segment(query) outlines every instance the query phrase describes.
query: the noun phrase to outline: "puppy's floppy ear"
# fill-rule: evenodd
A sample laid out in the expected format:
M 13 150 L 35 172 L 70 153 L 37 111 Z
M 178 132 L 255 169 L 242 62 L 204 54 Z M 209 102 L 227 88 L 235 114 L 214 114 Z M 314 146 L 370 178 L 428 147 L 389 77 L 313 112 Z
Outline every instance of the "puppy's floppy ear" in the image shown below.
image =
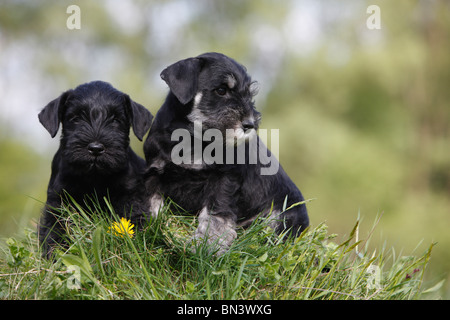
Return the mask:
M 153 117 L 153 115 L 143 106 L 133 101 L 129 96 L 125 94 L 125 99 L 127 107 L 127 110 L 130 116 L 131 120 L 131 124 L 134 132 L 137 138 L 141 141 L 148 130 L 150 129 Z
M 48 103 L 38 115 L 39 120 L 41 124 L 45 127 L 50 134 L 52 138 L 55 137 L 59 128 L 59 124 L 61 121 L 64 110 L 65 103 L 68 97 L 72 90 L 68 90 L 52 101 Z
M 201 70 L 202 64 L 201 59 L 195 58 L 190 58 L 183 60 L 179 61 L 163 70 L 160 76 L 168 85 L 172 92 L 182 104 L 186 104 L 193 99 L 197 91 L 198 83 L 198 77 Z

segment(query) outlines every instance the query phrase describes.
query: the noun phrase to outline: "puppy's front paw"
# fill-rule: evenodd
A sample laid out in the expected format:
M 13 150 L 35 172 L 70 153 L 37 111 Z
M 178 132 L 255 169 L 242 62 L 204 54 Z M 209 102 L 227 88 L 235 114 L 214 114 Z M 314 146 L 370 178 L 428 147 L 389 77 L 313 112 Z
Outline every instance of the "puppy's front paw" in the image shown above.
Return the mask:
M 205 246 L 210 253 L 214 253 L 215 255 L 219 256 L 227 252 L 231 245 L 233 241 L 237 236 L 236 230 L 230 230 L 225 232 L 221 234 L 202 233 L 197 230 L 194 235 L 192 240 L 193 248 L 192 246 L 193 252 L 197 252 L 200 247 Z
M 225 253 L 230 247 L 237 235 L 235 228 L 235 222 L 231 218 L 218 215 L 210 215 L 205 207 L 200 213 L 198 218 L 199 224 L 193 238 L 193 249 L 195 253 L 201 245 L 207 245 L 207 250 L 211 253 L 215 252 L 215 255 L 219 256 Z

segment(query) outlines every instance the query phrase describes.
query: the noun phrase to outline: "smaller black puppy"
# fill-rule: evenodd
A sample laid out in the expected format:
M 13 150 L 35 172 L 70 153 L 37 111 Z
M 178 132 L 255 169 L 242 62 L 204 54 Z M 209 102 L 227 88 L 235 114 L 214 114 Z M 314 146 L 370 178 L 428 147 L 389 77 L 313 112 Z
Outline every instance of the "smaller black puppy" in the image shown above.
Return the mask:
M 117 90 L 106 82 L 94 81 L 65 92 L 59 97 L 48 104 L 39 114 L 39 121 L 54 138 L 61 122 L 62 131 L 60 146 L 52 161 L 52 171 L 47 193 L 47 201 L 39 223 L 39 238 L 45 256 L 50 257 L 55 244 L 63 242 L 64 227 L 60 219 L 58 210 L 65 200 L 65 192 L 80 205 L 87 207 L 92 199 L 108 198 L 117 214 L 131 218 L 132 222 L 139 225 L 141 220 L 146 219 L 147 210 L 143 182 L 143 173 L 146 166 L 144 160 L 136 155 L 129 146 L 129 131 L 132 126 L 136 136 L 141 140 L 150 127 L 152 119 L 151 113 L 141 105 L 131 100 L 129 96 Z
M 168 84 L 170 91 L 165 102 L 158 112 L 144 146 L 145 154 L 149 169 L 146 183 L 150 194 L 150 206 L 153 216 L 157 213 L 165 196 L 186 210 L 198 215 L 199 224 L 194 237 L 198 239 L 206 239 L 209 244 L 219 244 L 218 254 L 223 253 L 230 245 L 236 236 L 235 227 L 240 226 L 249 226 L 258 215 L 270 215 L 274 219 L 273 226 L 279 233 L 289 230 L 290 234 L 297 236 L 310 224 L 305 204 L 292 206 L 305 200 L 301 193 L 256 134 L 260 119 L 260 114 L 254 107 L 253 98 L 255 94 L 254 84 L 243 66 L 227 56 L 217 53 L 207 53 L 200 56 L 179 61 L 162 71 L 161 77 Z M 260 156 L 256 159 L 255 154 L 264 155 L 272 160 L 269 168 Z M 187 143 L 178 141 L 181 136 L 188 139 Z M 292 209 L 283 211 L 283 206 L 287 207 Z M 216 145 L 212 152 L 211 144 Z

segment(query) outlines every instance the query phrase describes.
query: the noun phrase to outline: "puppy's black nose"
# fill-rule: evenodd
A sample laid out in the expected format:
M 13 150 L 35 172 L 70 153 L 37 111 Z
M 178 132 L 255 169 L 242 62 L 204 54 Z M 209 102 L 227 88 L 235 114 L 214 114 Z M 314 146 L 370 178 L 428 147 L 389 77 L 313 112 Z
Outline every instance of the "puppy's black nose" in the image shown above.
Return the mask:
M 100 143 L 96 142 L 95 142 L 88 144 L 88 149 L 91 154 L 95 156 L 98 156 L 104 153 L 105 149 L 104 145 Z
M 242 122 L 242 126 L 245 132 L 247 131 L 255 128 L 255 123 L 252 121 L 250 120 L 246 120 Z

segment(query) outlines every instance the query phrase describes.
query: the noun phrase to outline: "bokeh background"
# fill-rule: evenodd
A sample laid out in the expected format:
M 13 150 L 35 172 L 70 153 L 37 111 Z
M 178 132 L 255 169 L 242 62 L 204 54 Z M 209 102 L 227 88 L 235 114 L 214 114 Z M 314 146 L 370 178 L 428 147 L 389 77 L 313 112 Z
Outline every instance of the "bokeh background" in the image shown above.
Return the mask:
M 331 232 L 343 237 L 348 234 L 359 216 L 362 221 L 360 237 L 367 236 L 377 217 L 381 217 L 370 245 L 394 247 L 397 255 L 421 254 L 432 242 L 437 242 L 426 277 L 430 286 L 442 279 L 448 279 L 439 294 L 449 299 L 450 236 L 450 2 L 445 0 L 351 1 L 288 0 L 210 1 L 203 0 L 129 1 L 63 1 L 3 0 L 0 4 L 0 237 L 5 238 L 35 224 L 43 203 L 50 172 L 50 161 L 58 146 L 58 138 L 53 139 L 38 122 L 37 114 L 46 104 L 67 89 L 92 80 L 108 81 L 156 114 L 168 89 L 158 75 L 168 64 L 209 51 L 223 52 L 245 65 L 260 87 L 256 102 L 263 115 L 262 128 L 280 130 L 280 161 L 307 198 L 316 198 L 308 205 L 312 226 L 325 221 Z M 81 12 L 81 29 L 69 30 L 66 23 L 71 14 L 65 11 L 70 4 L 79 5 Z M 380 7 L 381 29 L 369 29 L 366 23 L 371 15 L 366 8 L 374 4 Z M 142 143 L 133 138 L 133 148 L 142 155 Z

